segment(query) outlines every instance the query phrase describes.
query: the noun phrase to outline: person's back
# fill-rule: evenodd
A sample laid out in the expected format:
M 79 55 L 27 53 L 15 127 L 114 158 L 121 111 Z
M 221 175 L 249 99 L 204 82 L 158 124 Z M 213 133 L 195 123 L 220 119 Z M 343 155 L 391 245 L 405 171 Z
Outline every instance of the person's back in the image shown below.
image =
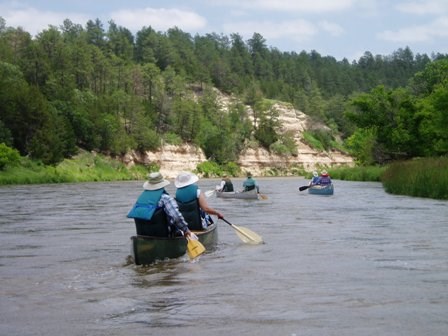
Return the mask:
M 325 170 L 321 172 L 321 175 L 319 180 L 319 184 L 322 185 L 330 185 L 332 182 L 330 177 L 327 172 Z
M 224 181 L 224 186 L 223 186 L 221 191 L 226 192 L 233 192 L 234 190 L 233 184 L 230 179 L 226 177 L 223 181 Z
M 243 183 L 243 191 L 247 192 L 252 190 L 257 189 L 257 193 L 259 193 L 259 188 L 255 179 L 254 180 L 251 173 L 247 173 L 247 178 Z
M 132 208 L 127 215 L 128 218 L 133 218 L 136 226 L 136 230 L 138 235 L 166 237 L 177 234 L 182 234 L 186 236 L 195 236 L 190 231 L 186 222 L 179 210 L 175 201 L 163 188 L 171 183 L 164 179 L 160 172 L 148 174 L 149 180 L 145 182 L 143 186 L 144 190 L 140 195 Z
M 179 209 L 185 218 L 191 230 L 201 230 L 206 229 L 209 225 L 214 224 L 210 214 L 214 214 L 218 216 L 218 218 L 223 218 L 222 214 L 209 206 L 205 199 L 205 197 L 201 192 L 196 183 L 199 179 L 196 175 L 188 172 L 181 172 L 176 178 L 175 183 L 176 189 L 176 200 L 179 206 Z
M 198 198 L 199 187 L 195 184 L 198 180 L 197 176 L 195 175 L 184 173 L 180 173 L 177 177 L 175 181 L 175 185 L 177 189 L 176 192 L 175 198 L 179 206 L 179 210 L 182 214 L 187 222 L 190 229 L 193 230 L 200 230 L 204 229 L 202 222 Z
M 313 175 L 313 176 L 309 184 L 310 186 L 319 184 L 320 180 L 320 178 L 316 170 L 315 172 L 314 170 Z

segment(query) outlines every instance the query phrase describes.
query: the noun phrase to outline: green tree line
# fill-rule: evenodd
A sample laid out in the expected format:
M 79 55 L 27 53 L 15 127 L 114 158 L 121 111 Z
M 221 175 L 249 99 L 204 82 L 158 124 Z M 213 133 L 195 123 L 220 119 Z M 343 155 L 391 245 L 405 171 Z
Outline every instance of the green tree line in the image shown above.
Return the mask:
M 243 148 L 254 143 L 286 155 L 296 154 L 291 134 L 279 133 L 278 113 L 270 102 L 277 100 L 290 103 L 296 108 L 329 125 L 334 135 L 341 135 L 361 163 L 379 162 L 399 156 L 446 154 L 446 136 L 442 126 L 446 119 L 446 54 L 416 55 L 407 47 L 387 56 L 373 55 L 367 51 L 358 61 L 338 60 L 330 56 L 322 56 L 317 52 L 284 52 L 268 46 L 264 37 L 257 33 L 246 41 L 237 33 L 226 36 L 213 33 L 193 36 L 175 27 L 163 32 L 155 31 L 150 25 L 144 26 L 134 35 L 126 28 L 109 21 L 106 29 L 100 20 L 90 20 L 83 26 L 67 19 L 59 27 L 50 26 L 33 37 L 21 28 L 9 27 L 0 16 L 0 142 L 26 156 L 53 165 L 75 154 L 78 148 L 97 151 L 115 156 L 122 155 L 132 149 L 141 151 L 158 149 L 163 141 L 173 143 L 190 142 L 202 148 L 208 158 L 220 164 L 235 161 Z M 214 88 L 235 98 L 225 112 L 222 107 Z M 254 112 L 254 121 L 250 120 L 245 104 L 251 106 Z

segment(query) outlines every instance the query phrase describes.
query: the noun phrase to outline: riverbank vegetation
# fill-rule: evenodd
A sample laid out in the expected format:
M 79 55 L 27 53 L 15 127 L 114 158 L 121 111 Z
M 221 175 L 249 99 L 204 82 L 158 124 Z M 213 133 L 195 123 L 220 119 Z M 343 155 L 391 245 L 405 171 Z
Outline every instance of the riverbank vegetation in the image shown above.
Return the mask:
M 418 159 L 400 162 L 395 162 L 388 166 L 382 177 L 383 185 L 386 191 L 390 193 L 438 199 L 448 199 L 448 157 L 442 157 L 444 158 Z
M 315 52 L 283 52 L 267 46 L 265 38 L 256 32 L 247 42 L 237 33 L 226 36 L 213 33 L 193 36 L 177 28 L 158 33 L 149 26 L 144 27 L 134 36 L 129 30 L 110 21 L 106 30 L 100 20 L 89 20 L 85 26 L 66 20 L 59 27 L 50 26 L 34 37 L 21 28 L 9 27 L 0 16 L 0 143 L 7 147 L 0 150 L 0 174 L 3 181 L 41 181 L 28 171 L 30 167 L 45 177 L 42 181 L 69 182 L 85 178 L 90 180 L 127 179 L 140 174 L 138 168 L 128 172 L 119 165 L 110 170 L 98 161 L 79 172 L 73 167 L 62 168 L 82 150 L 98 153 L 97 160 L 102 156 L 120 158 L 131 150 L 141 151 L 158 150 L 162 143 L 191 143 L 202 149 L 211 165 L 197 168 L 214 174 L 218 171 L 236 172 L 237 168 L 232 165 L 246 147 L 260 146 L 271 152 L 286 156 L 298 155 L 293 135 L 283 133 L 275 102 L 284 102 L 313 118 L 313 125 L 303 133 L 302 141 L 320 150 L 348 150 L 360 167 L 378 167 L 413 158 L 436 158 L 448 154 L 448 79 L 448 54 L 415 54 L 406 46 L 389 55 L 373 55 L 367 51 L 357 61 L 339 60 Z M 378 172 L 375 168 L 361 168 L 351 176 L 363 179 L 375 179 Z M 216 89 L 223 93 L 229 102 L 225 110 Z M 282 174 L 282 170 L 273 168 L 270 175 Z M 301 167 L 286 167 L 299 173 Z M 341 171 L 341 177 L 350 176 L 348 172 Z
M 35 184 L 58 183 L 90 182 L 103 181 L 110 181 L 133 180 L 145 179 L 149 170 L 158 168 L 152 167 L 136 166 L 128 168 L 118 160 L 115 160 L 101 154 L 82 152 L 75 157 L 70 159 L 66 159 L 58 165 L 54 166 L 45 165 L 38 161 L 32 160 L 23 156 L 17 160 L 8 163 L 0 173 L 0 185 L 19 184 Z

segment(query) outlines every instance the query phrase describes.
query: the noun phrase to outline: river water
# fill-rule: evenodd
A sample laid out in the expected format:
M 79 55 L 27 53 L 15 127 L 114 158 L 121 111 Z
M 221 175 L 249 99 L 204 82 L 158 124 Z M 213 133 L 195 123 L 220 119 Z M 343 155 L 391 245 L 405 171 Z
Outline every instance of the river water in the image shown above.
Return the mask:
M 209 197 L 209 204 L 222 211 L 230 223 L 250 229 L 264 237 L 264 245 L 245 245 L 238 237 L 232 227 L 219 220 L 219 244 L 216 250 L 202 256 L 193 262 L 184 257 L 146 267 L 136 266 L 128 262 L 130 239 L 135 230 L 133 222 L 125 217 L 141 189 L 142 182 L 132 182 L 13 186 L 0 188 L 0 275 L 1 291 L 0 314 L 0 335 L 16 336 L 41 335 L 50 336 L 71 335 L 290 335 L 395 335 L 448 335 L 448 201 L 388 195 L 379 183 L 335 181 L 335 194 L 331 196 L 310 195 L 297 189 L 308 182 L 300 178 L 262 178 L 257 181 L 268 200 L 238 200 Z M 219 180 L 205 179 L 198 182 L 203 191 L 213 189 Z M 242 179 L 233 179 L 236 186 L 242 185 Z M 172 183 L 166 190 L 174 192 Z

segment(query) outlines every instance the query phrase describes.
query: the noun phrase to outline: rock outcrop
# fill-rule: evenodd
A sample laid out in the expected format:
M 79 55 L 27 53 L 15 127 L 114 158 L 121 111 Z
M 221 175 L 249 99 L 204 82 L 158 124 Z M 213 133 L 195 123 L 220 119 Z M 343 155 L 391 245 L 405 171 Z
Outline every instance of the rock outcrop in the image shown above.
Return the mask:
M 308 171 L 324 167 L 340 166 L 344 165 L 349 166 L 353 166 L 354 162 L 353 158 L 343 153 L 335 151 L 327 152 L 320 152 L 313 149 L 303 142 L 303 132 L 308 129 L 315 127 L 327 127 L 324 125 L 314 125 L 309 117 L 304 113 L 293 108 L 287 104 L 276 104 L 273 106 L 279 113 L 279 119 L 281 126 L 278 132 L 290 132 L 293 136 L 297 146 L 298 150 L 297 156 L 282 156 L 273 154 L 262 148 L 253 149 L 249 148 L 242 152 L 239 158 L 238 163 L 243 171 L 251 171 L 255 176 L 271 175 L 273 170 L 281 173 L 288 174 L 296 168 L 298 169 L 302 168 Z M 190 145 L 186 144 L 181 146 L 167 145 L 163 145 L 160 151 L 156 152 L 147 152 L 143 155 L 133 152 L 129 153 L 125 156 L 124 161 L 128 166 L 137 163 L 149 164 L 154 163 L 158 165 L 162 174 L 167 177 L 172 178 L 176 176 L 179 171 L 186 170 L 194 170 L 199 163 L 206 161 L 206 158 L 202 150 Z M 228 101 L 227 97 L 220 97 L 221 104 L 225 110 Z M 248 106 L 249 117 L 254 115 Z

